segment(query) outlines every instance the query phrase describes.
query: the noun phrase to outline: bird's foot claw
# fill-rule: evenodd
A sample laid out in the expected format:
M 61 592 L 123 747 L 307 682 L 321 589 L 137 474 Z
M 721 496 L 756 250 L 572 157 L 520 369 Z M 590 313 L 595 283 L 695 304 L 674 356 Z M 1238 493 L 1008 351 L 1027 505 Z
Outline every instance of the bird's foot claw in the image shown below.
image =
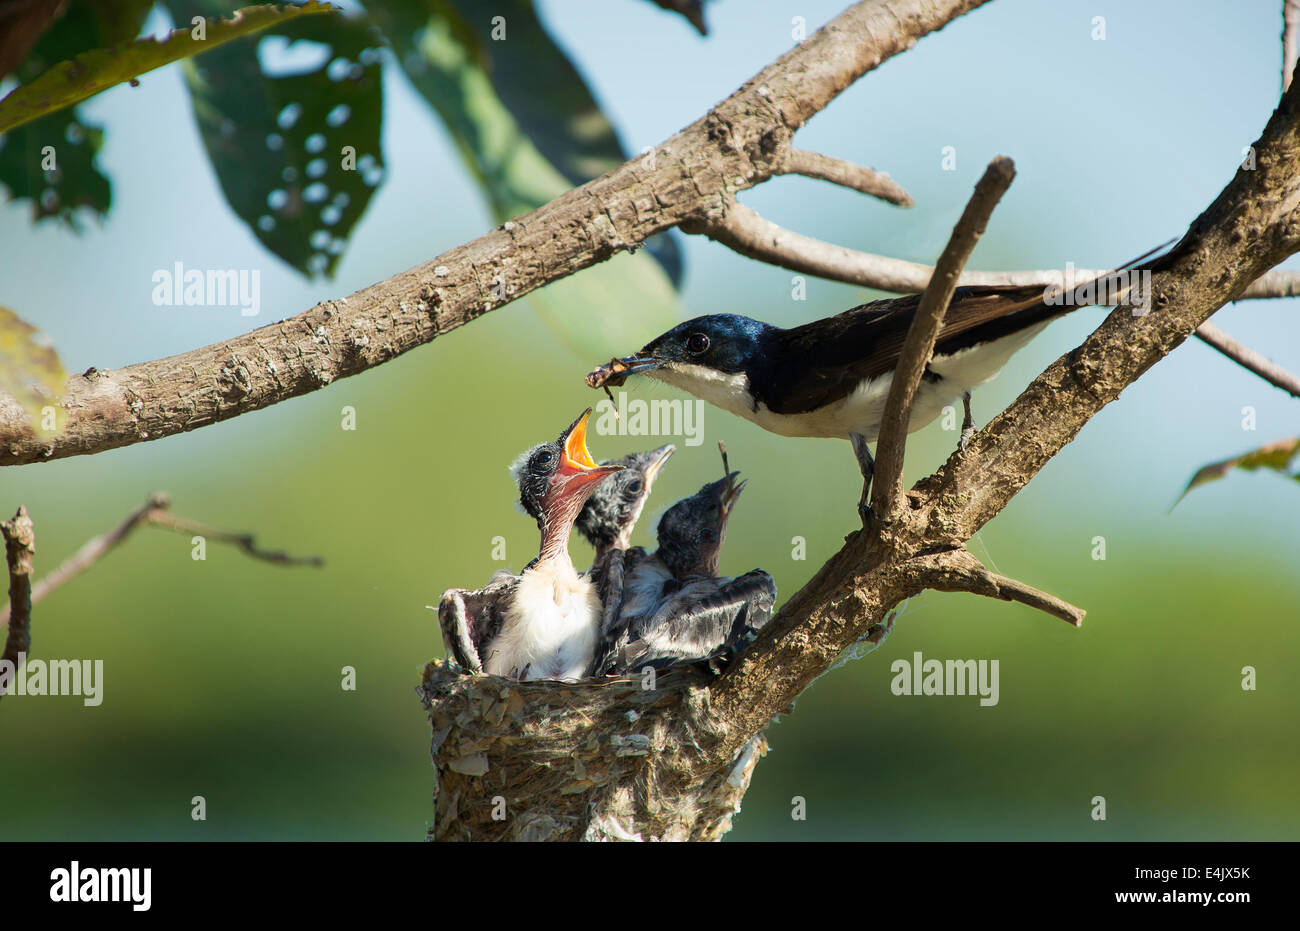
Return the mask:
M 964 454 L 969 443 L 975 432 L 975 428 L 971 426 L 962 428 L 959 439 L 959 452 Z

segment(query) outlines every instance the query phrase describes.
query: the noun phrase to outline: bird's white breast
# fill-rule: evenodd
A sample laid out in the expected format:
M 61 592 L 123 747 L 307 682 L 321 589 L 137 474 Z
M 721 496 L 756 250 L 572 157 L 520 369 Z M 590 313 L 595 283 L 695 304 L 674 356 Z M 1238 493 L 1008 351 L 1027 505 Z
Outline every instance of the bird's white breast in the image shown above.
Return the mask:
M 484 670 L 490 674 L 535 679 L 577 680 L 585 676 L 593 659 L 598 632 L 600 606 L 598 597 L 590 581 L 579 577 L 567 560 L 565 565 L 542 563 L 524 573 L 509 607 L 500 633 L 485 649 Z
M 820 409 L 797 414 L 774 413 L 762 403 L 755 407 L 746 374 L 725 374 L 703 366 L 676 363 L 652 373 L 659 380 L 682 389 L 714 405 L 780 435 L 798 437 L 846 437 L 853 432 L 863 435 L 869 443 L 876 441 L 894 373 L 863 380 L 843 398 Z M 930 369 L 942 379 L 938 381 L 923 379 L 917 390 L 909 424 L 909 433 L 928 425 L 965 392 L 994 378 L 1011 356 L 1045 327 L 1045 322 L 996 340 L 932 359 Z

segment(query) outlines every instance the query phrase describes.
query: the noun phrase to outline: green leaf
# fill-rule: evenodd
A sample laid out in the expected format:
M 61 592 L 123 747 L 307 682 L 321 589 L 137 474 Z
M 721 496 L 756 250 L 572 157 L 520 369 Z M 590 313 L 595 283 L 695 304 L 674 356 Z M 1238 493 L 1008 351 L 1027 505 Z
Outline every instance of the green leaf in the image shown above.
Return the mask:
M 230 18 L 206 23 L 204 39 L 195 38 L 193 26 L 174 30 L 161 41 L 148 37 L 124 45 L 89 50 L 54 65 L 37 77 L 25 82 L 0 101 L 0 132 L 5 132 L 39 117 L 79 102 L 117 84 L 130 80 L 164 65 L 208 51 L 230 41 L 304 15 L 333 12 L 334 7 L 319 0 L 312 0 L 301 6 L 282 4 L 245 7 Z
M 469 0 L 372 0 L 367 7 L 371 17 L 384 31 L 410 81 L 441 117 L 470 169 L 486 193 L 494 218 L 499 222 L 541 206 L 569 187 L 589 181 L 626 161 L 627 154 L 582 77 L 537 18 L 531 0 L 503 0 L 487 5 Z M 647 241 L 647 248 L 677 285 L 681 277 L 681 257 L 674 238 L 664 234 Z M 547 164 L 546 179 L 525 174 L 541 161 Z
M 684 17 L 702 36 L 707 35 L 708 30 L 703 11 L 704 0 L 651 0 L 658 6 L 665 10 L 678 13 Z
M 102 218 L 110 209 L 112 197 L 111 183 L 94 162 L 103 140 L 103 128 L 82 121 L 77 107 L 42 117 L 0 137 L 0 182 L 8 191 L 8 199 L 31 199 L 33 223 L 44 219 L 57 219 L 80 233 L 76 209 L 87 208 Z
M 49 219 L 60 221 L 76 232 L 81 232 L 77 209 L 86 207 L 102 219 L 111 208 L 111 182 L 94 161 L 105 135 L 101 127 L 85 122 L 74 107 L 35 119 L 0 137 L 0 183 L 8 190 L 8 200 L 31 199 L 33 222 Z M 46 31 L 14 74 L 21 81 L 33 80 L 57 62 L 72 58 L 88 47 L 104 46 L 134 40 L 152 4 L 151 0 L 123 0 L 117 3 L 103 3 L 96 0 L 72 0 L 63 16 Z
M 55 350 L 41 333 L 10 310 L 0 306 L 0 391 L 16 400 L 27 413 L 33 424 L 40 431 L 41 409 L 60 397 L 67 375 Z
M 1300 437 L 1277 441 L 1241 455 L 1206 465 L 1195 473 L 1174 506 L 1194 488 L 1222 478 L 1234 469 L 1249 471 L 1266 470 L 1272 471 L 1300 481 L 1300 472 L 1292 472 L 1293 465 L 1300 470 Z
M 623 160 L 615 135 L 575 72 L 545 34 L 527 2 L 509 0 L 469 19 L 449 0 L 390 0 L 368 6 L 371 15 L 384 29 L 410 81 L 440 115 L 468 167 L 486 192 L 494 218 L 501 221 L 530 211 Z M 664 268 L 678 268 L 671 240 L 669 260 L 643 252 L 594 267 L 533 294 L 529 300 L 548 325 L 571 349 L 583 357 L 605 353 L 629 337 L 634 345 L 657 327 L 665 329 L 675 321 L 674 283 Z M 621 314 L 603 316 L 599 331 L 585 325 L 571 312 L 574 303 L 584 307 L 620 306 Z M 493 43 L 490 15 L 506 16 L 506 39 Z M 522 121 L 510 103 L 521 112 L 535 105 L 550 115 Z M 532 88 L 526 88 L 531 63 L 536 63 Z M 618 332 L 627 325 L 635 329 L 635 334 Z
M 268 29 L 259 42 L 278 36 L 309 49 L 326 52 L 317 67 L 291 74 L 265 74 L 254 43 L 236 43 L 185 65 L 185 73 L 202 138 L 228 204 L 268 249 L 305 275 L 332 275 L 351 231 L 383 178 L 381 40 L 359 20 L 340 17 L 306 19 Z

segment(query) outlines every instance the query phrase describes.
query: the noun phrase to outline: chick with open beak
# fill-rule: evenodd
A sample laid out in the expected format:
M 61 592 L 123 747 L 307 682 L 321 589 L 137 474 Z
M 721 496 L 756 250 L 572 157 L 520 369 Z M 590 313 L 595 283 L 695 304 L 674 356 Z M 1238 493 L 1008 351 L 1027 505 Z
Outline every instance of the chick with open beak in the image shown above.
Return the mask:
M 579 512 L 599 483 L 622 470 L 620 465 L 596 465 L 585 446 L 589 408 L 556 441 L 535 446 L 520 457 L 513 468 L 523 509 L 536 520 L 540 533 L 539 555 L 516 577 L 499 577 L 482 592 L 451 590 L 444 594 L 439 613 L 447 648 L 468 668 L 514 678 L 576 680 L 590 672 L 599 635 L 600 602 L 591 580 L 578 575 L 567 550 L 568 537 Z

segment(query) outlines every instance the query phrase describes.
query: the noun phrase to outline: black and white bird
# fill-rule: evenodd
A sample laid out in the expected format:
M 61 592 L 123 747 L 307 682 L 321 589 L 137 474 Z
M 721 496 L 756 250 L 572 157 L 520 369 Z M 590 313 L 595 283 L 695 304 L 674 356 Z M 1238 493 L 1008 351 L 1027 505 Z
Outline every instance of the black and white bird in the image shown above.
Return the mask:
M 517 576 L 499 572 L 483 591 L 448 590 L 439 604 L 440 623 L 447 649 L 468 669 L 521 679 L 554 679 L 572 681 L 586 676 L 592 668 L 599 637 L 601 605 L 593 580 L 578 573 L 566 548 L 571 529 L 583 505 L 600 482 L 622 470 L 622 465 L 596 465 L 584 444 L 590 408 L 552 443 L 541 444 L 524 453 L 513 467 L 524 511 L 536 519 L 541 535 L 539 555 Z
M 615 627 L 623 596 L 627 551 L 631 545 L 631 535 L 648 499 L 655 481 L 662 467 L 676 450 L 671 443 L 654 450 L 633 454 L 601 464 L 622 466 L 623 470 L 597 486 L 580 513 L 576 523 L 577 530 L 597 550 L 592 565 L 585 575 L 594 583 L 601 605 L 600 631 L 605 632 Z
M 619 384 L 630 375 L 645 374 L 746 419 L 775 434 L 793 437 L 834 437 L 850 439 L 864 479 L 863 514 L 874 465 L 869 446 L 879 435 L 885 405 L 901 350 L 922 295 L 910 295 L 861 305 L 834 316 L 786 329 L 733 313 L 701 316 L 678 325 L 646 344 L 638 353 L 597 369 L 586 378 L 591 387 Z M 911 410 L 909 432 L 924 427 L 958 399 L 964 400 L 963 444 L 973 427 L 969 403 L 971 390 L 993 379 L 1012 356 L 1053 320 L 1077 308 L 1078 303 L 1050 298 L 1041 285 L 1019 287 L 977 286 L 956 289 Z
M 769 574 L 757 569 L 735 579 L 718 576 L 720 557 L 729 518 L 745 483 L 736 483 L 738 472 L 727 472 L 722 479 L 707 484 L 695 494 L 676 503 L 661 517 L 657 531 L 659 546 L 653 555 L 638 547 L 629 550 L 623 596 L 616 624 L 605 629 L 596 671 L 600 674 L 618 673 L 652 664 L 707 658 L 742 641 L 768 621 L 775 603 L 777 587 Z

